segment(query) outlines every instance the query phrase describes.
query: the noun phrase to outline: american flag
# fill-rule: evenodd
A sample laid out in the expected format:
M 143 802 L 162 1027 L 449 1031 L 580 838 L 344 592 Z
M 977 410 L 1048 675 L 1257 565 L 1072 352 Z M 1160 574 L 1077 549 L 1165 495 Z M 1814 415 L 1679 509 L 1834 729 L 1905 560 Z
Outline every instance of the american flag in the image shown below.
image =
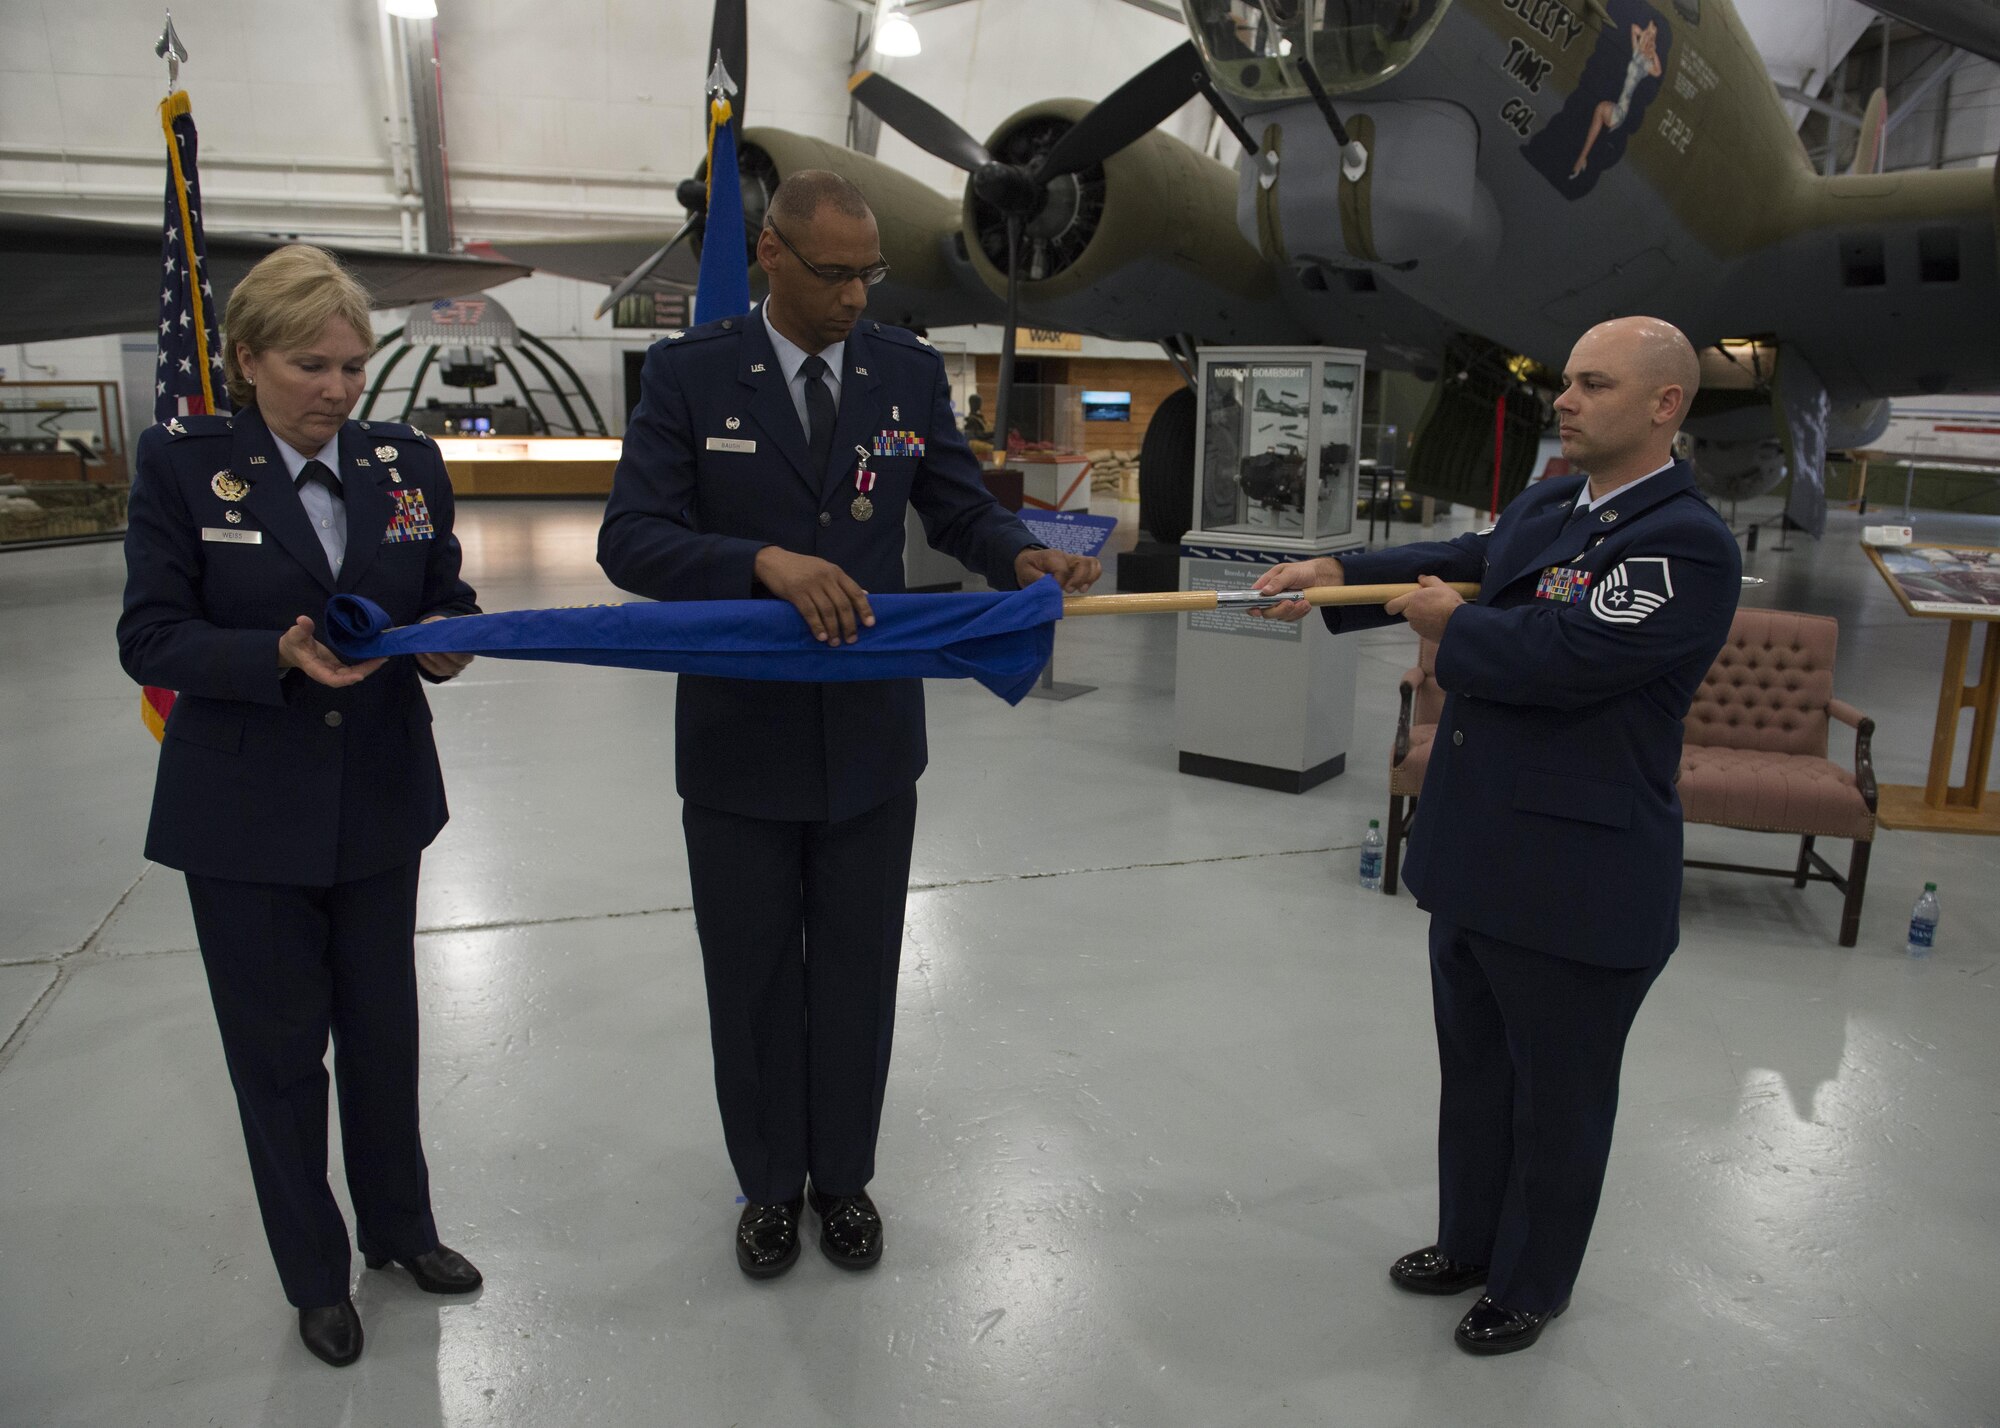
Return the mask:
M 186 91 L 175 91 L 160 104 L 167 154 L 154 420 L 164 426 L 180 416 L 229 412 L 215 296 L 208 278 L 197 167 L 197 136 Z M 142 690 L 141 719 L 157 740 L 163 739 L 165 723 L 177 696 L 174 691 L 146 685 Z
M 197 139 L 187 92 L 177 90 L 162 103 L 160 113 L 167 146 L 167 167 L 155 403 L 155 420 L 163 425 L 178 416 L 229 412 L 216 300 L 208 278 L 196 160 Z

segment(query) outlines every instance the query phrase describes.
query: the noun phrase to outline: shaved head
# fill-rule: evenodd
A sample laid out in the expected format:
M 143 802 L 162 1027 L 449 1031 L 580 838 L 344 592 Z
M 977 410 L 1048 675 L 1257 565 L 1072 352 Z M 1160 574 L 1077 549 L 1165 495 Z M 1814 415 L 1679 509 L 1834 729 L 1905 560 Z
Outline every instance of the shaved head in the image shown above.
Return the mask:
M 1598 325 L 1585 334 L 1586 338 L 1600 334 L 1628 347 L 1637 370 L 1649 384 L 1657 388 L 1676 386 L 1683 391 L 1679 414 L 1682 419 L 1699 386 L 1700 372 L 1699 358 L 1689 339 L 1676 327 L 1660 319 L 1644 316 L 1634 316 L 1609 320 Z
M 1673 442 L 1699 386 L 1700 364 L 1693 346 L 1679 329 L 1657 317 L 1635 316 L 1609 320 L 1588 330 L 1576 344 L 1564 373 L 1565 390 L 1555 403 L 1564 454 L 1592 476 L 1593 490 L 1600 492 L 1644 475 L 1671 460 Z

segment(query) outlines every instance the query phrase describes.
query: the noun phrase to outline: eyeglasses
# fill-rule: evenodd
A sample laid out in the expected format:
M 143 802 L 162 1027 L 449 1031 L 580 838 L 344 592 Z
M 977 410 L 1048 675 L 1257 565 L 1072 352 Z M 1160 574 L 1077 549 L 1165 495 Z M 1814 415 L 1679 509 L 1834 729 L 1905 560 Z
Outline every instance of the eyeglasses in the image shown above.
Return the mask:
M 844 267 L 822 267 L 806 259 L 778 227 L 767 219 L 765 225 L 776 235 L 788 251 L 813 275 L 830 286 L 841 286 L 857 280 L 870 288 L 886 279 L 890 269 L 886 262 L 878 262 L 859 269 Z

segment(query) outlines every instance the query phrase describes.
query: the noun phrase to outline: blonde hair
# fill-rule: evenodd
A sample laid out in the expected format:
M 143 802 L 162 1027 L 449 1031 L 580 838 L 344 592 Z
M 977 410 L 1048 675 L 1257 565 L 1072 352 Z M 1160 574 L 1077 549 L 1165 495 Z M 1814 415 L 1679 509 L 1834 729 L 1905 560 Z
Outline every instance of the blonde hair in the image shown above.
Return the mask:
M 238 407 L 254 404 L 255 390 L 238 360 L 238 345 L 248 346 L 252 353 L 303 348 L 316 339 L 330 320 L 343 319 L 373 349 L 375 341 L 366 291 L 329 252 L 308 244 L 283 246 L 259 261 L 231 292 L 223 319 L 222 343 L 228 394 Z

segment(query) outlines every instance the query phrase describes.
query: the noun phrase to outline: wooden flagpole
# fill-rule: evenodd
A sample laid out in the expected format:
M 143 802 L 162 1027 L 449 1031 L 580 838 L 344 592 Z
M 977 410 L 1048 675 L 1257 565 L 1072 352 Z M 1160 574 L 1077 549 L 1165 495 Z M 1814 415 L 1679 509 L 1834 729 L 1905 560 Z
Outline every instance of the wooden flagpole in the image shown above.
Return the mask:
M 1280 603 L 1286 597 L 1266 597 L 1252 591 L 1217 591 L 1209 590 L 1073 596 L 1064 599 L 1064 616 L 1194 612 L 1221 609 L 1248 609 Z M 1291 595 L 1302 597 L 1309 606 L 1383 604 L 1421 588 L 1415 584 L 1364 585 L 1315 587 Z M 1448 587 L 1469 600 L 1478 594 L 1477 584 L 1455 583 Z

